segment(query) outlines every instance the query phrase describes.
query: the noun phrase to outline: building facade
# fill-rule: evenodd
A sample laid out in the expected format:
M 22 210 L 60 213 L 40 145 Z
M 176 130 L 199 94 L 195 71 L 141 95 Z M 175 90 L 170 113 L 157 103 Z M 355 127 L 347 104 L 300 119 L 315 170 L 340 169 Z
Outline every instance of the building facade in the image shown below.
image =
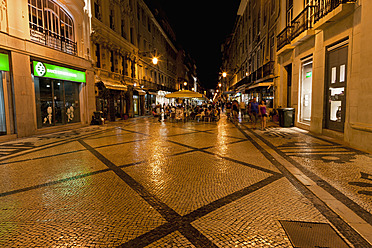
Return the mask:
M 1 67 L 0 76 L 1 80 L 0 89 L 0 131 L 2 140 L 33 135 L 39 133 L 52 132 L 62 129 L 71 129 L 89 123 L 90 117 L 94 110 L 94 74 L 91 67 L 89 48 L 89 19 L 86 13 L 84 0 L 57 1 L 51 0 L 45 0 L 33 1 L 29 0 L 9 1 L 0 2 L 0 53 Z
M 372 3 L 368 1 L 334 0 L 330 1 L 316 0 L 297 1 L 283 0 L 281 4 L 282 11 L 280 31 L 277 37 L 278 46 L 277 53 L 280 71 L 280 94 L 279 105 L 293 107 L 296 111 L 295 121 L 297 126 L 317 133 L 335 137 L 363 150 L 372 151 L 372 114 L 370 110 L 372 87 L 369 72 L 371 66 L 369 62 L 372 51 L 368 43 L 371 35 L 369 31 L 372 19 L 368 13 L 372 8 Z
M 221 77 L 221 85 L 222 91 L 229 93 L 232 97 L 245 102 L 254 97 L 265 100 L 270 108 L 275 107 L 275 88 L 277 75 L 275 49 L 275 37 L 279 19 L 279 13 L 278 2 L 273 0 L 261 0 L 257 1 L 249 0 L 242 0 L 239 7 L 233 32 L 226 40 L 222 47 L 223 59 L 223 64 L 221 68 L 221 73 L 225 72 L 227 77 Z
M 226 91 L 242 92 L 243 87 L 245 92 L 249 91 L 255 85 L 268 85 L 271 81 L 258 79 L 261 75 L 265 79 L 265 71 L 269 70 L 272 77 L 272 93 L 267 90 L 261 92 L 262 99 L 266 96 L 273 97 L 273 107 L 293 107 L 295 111 L 295 125 L 315 133 L 328 135 L 339 139 L 357 148 L 372 152 L 372 114 L 370 110 L 371 100 L 370 59 L 372 50 L 368 44 L 370 37 L 369 27 L 372 22 L 372 17 L 368 14 L 372 9 L 372 2 L 364 0 L 313 0 L 295 1 L 291 0 L 271 1 L 262 1 L 242 0 L 240 6 L 236 25 L 233 33 L 224 46 L 224 54 L 222 70 L 226 70 L 228 75 L 224 80 L 221 76 L 221 81 L 225 86 Z M 245 13 L 247 13 L 247 19 L 254 18 L 244 27 Z M 266 43 L 258 43 L 266 35 Z M 268 29 L 262 28 L 268 20 Z M 244 82 L 244 71 L 248 76 Z M 273 61 L 273 65 L 264 66 Z M 252 77 L 256 82 L 252 84 Z M 243 13 L 244 5 L 246 9 Z
M 96 100 L 97 110 L 103 111 L 105 117 L 111 121 L 120 118 L 133 117 L 137 115 L 143 115 L 150 113 L 151 105 L 158 103 L 164 104 L 169 101 L 163 96 L 177 89 L 177 69 L 176 61 L 178 51 L 174 43 L 175 37 L 166 21 L 160 15 L 154 14 L 143 0 L 112 0 L 108 1 L 98 0 L 91 0 L 91 45 L 96 87 Z M 152 63 L 154 58 L 158 60 L 156 64 Z M 161 26 L 158 19 L 162 19 Z

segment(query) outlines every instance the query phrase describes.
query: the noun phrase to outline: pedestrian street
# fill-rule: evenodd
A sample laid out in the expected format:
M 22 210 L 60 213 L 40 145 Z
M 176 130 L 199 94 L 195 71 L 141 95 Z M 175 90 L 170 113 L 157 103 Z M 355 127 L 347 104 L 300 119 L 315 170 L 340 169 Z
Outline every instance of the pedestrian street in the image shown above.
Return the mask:
M 265 132 L 255 128 L 244 119 L 234 123 L 222 116 L 218 122 L 169 122 L 150 117 L 133 119 L 99 126 L 92 126 L 65 132 L 30 137 L 0 144 L 0 247 L 300 247 L 305 244 L 309 247 L 372 247 L 372 155 L 350 148 L 331 139 L 315 135 L 298 128 L 282 128 L 270 122 Z

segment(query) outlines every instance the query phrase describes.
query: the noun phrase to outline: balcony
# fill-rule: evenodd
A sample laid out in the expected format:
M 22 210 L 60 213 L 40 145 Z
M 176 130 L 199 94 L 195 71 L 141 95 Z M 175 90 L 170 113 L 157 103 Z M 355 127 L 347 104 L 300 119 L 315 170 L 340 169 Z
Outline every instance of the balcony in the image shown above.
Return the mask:
M 318 22 L 321 19 L 334 10 L 342 4 L 350 3 L 354 3 L 357 1 L 355 0 L 320 0 L 316 8 L 314 15 L 314 23 Z
M 290 44 L 291 40 L 292 32 L 292 26 L 287 26 L 277 37 L 277 51 L 281 50 L 283 48 L 287 45 Z
M 291 41 L 297 37 L 302 33 L 307 30 L 311 29 L 313 27 L 314 19 L 314 14 L 316 7 L 314 6 L 307 6 L 304 10 L 291 21 L 292 25 Z
M 274 75 L 274 66 L 275 62 L 274 61 L 270 61 L 266 63 L 263 67 L 263 78 L 267 77 L 271 75 Z
M 31 41 L 33 41 L 57 50 L 73 55 L 77 55 L 77 43 L 71 40 L 59 35 L 33 23 L 30 23 L 30 35 Z

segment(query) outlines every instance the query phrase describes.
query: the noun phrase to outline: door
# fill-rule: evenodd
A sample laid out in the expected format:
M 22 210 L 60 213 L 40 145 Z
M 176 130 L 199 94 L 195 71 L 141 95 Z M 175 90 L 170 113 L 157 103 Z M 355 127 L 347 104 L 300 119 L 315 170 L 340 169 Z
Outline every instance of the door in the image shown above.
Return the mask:
M 312 77 L 313 65 L 313 61 L 312 59 L 308 59 L 303 61 L 302 62 L 301 68 L 300 85 L 300 94 L 299 101 L 300 99 L 299 107 L 300 117 L 299 121 L 301 122 L 310 124 L 311 118 L 311 110 L 312 102 L 311 104 L 312 96 Z
M 347 74 L 348 44 L 340 46 L 332 50 L 328 49 L 327 64 L 326 87 L 325 115 L 325 128 L 337 131 L 344 132 L 346 98 Z
M 133 104 L 134 110 L 134 114 L 137 115 L 139 114 L 139 99 L 137 95 L 134 95 L 133 98 Z
M 61 81 L 57 80 L 52 80 L 53 82 L 53 104 L 54 110 L 53 114 L 54 124 L 57 125 L 65 124 L 65 121 L 63 117 L 65 116 L 64 105 L 64 98 L 63 85 Z
M 285 68 L 287 75 L 287 107 L 291 107 L 292 103 L 291 99 L 292 85 L 292 64 L 289 65 L 285 67 Z

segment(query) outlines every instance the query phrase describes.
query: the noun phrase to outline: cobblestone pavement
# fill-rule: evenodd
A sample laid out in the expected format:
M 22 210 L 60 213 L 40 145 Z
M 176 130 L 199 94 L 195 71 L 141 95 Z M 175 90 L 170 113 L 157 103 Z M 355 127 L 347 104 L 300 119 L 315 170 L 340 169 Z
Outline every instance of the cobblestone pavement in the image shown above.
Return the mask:
M 152 118 L 139 118 L 102 126 L 93 126 L 71 131 L 28 138 L 0 144 L 0 247 L 292 247 L 296 235 L 284 228 L 284 221 L 303 223 L 325 223 L 335 232 L 334 236 L 350 247 L 371 247 L 369 233 L 372 223 L 372 159 L 371 155 L 341 145 L 334 141 L 313 135 L 297 128 L 281 128 L 273 126 L 264 131 L 253 129 L 249 122 L 230 123 L 223 117 L 218 123 L 196 122 L 180 123 L 160 122 Z M 318 235 L 324 240 L 310 247 L 335 247 L 323 243 L 333 238 Z M 356 215 L 359 223 L 348 222 L 348 217 Z M 338 206 L 346 206 L 345 216 L 341 213 Z M 324 194 L 316 194 L 323 191 L 330 196 L 324 201 Z M 313 190 L 312 180 L 318 188 Z

